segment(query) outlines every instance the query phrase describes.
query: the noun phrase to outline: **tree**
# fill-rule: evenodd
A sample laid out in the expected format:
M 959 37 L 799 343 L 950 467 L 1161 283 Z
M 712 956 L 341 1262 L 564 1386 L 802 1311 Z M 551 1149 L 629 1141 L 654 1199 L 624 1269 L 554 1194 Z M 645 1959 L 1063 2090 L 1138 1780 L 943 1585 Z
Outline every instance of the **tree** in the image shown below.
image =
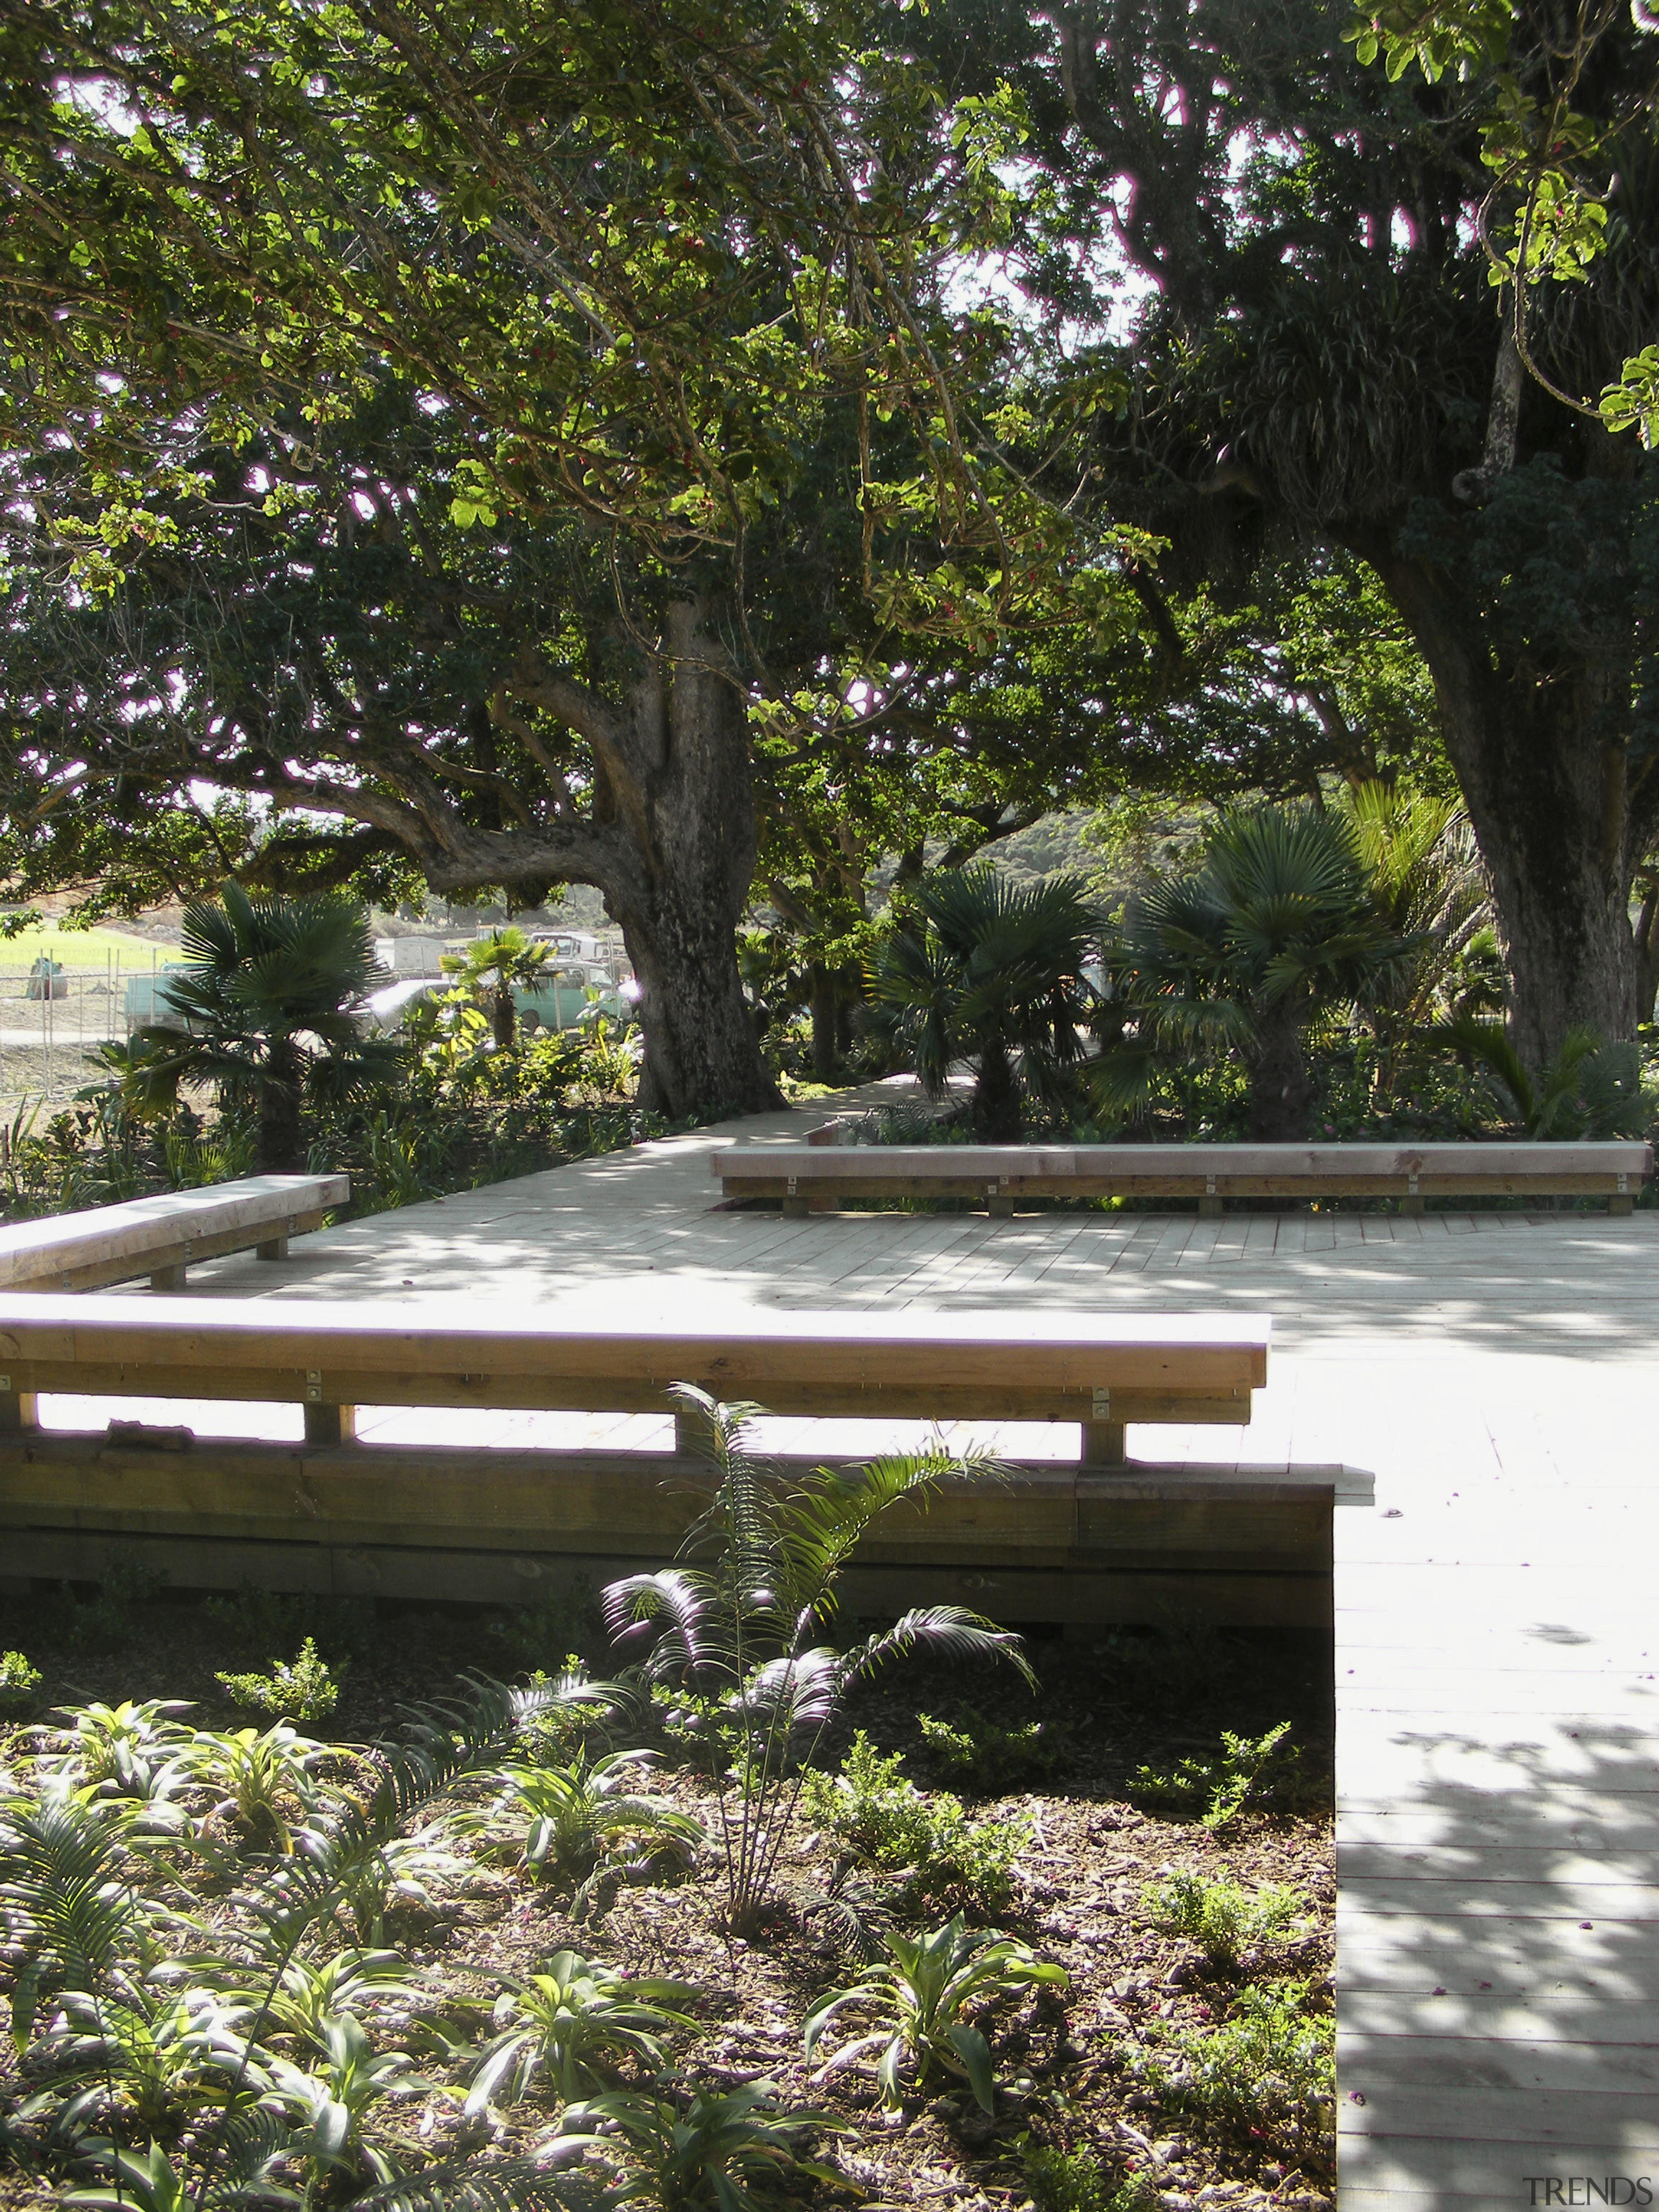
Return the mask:
M 1492 309 L 1479 223 L 1492 172 L 1482 168 L 1483 117 L 1504 85 L 1484 63 L 1456 85 L 1389 79 L 1343 46 L 1339 21 L 1309 0 L 1267 16 L 1226 0 L 1120 0 L 1097 9 L 1068 1 L 1036 18 L 992 0 L 962 0 L 955 10 L 916 20 L 912 34 L 955 54 L 961 91 L 978 95 L 1005 71 L 1026 101 L 1037 171 L 1023 240 L 1028 283 L 1047 312 L 1099 337 L 1072 350 L 1081 374 L 1116 362 L 1132 380 L 1127 405 L 1091 417 L 1093 495 L 1169 538 L 1161 580 L 1240 592 L 1265 562 L 1304 550 L 1341 553 L 1370 569 L 1431 672 L 1444 742 L 1490 877 L 1508 975 L 1513 1036 L 1524 1060 L 1540 1066 L 1580 1023 L 1624 1037 L 1633 1025 L 1635 967 L 1627 909 L 1632 876 L 1659 833 L 1652 653 L 1659 553 L 1654 459 L 1527 380 Z M 1644 246 L 1659 212 L 1649 94 L 1651 52 L 1634 23 L 1610 14 L 1573 106 L 1593 123 L 1608 169 L 1604 247 L 1593 284 L 1542 275 L 1530 293 L 1528 351 L 1559 391 L 1595 392 L 1649 337 L 1659 307 L 1659 274 Z M 1505 51 L 1516 96 L 1541 100 L 1554 65 L 1556 15 L 1530 4 L 1514 9 Z M 1115 259 L 1133 271 L 1140 294 L 1126 344 L 1105 337 L 1108 300 L 1089 273 Z
M 972 415 L 1002 395 L 996 322 L 947 312 L 936 270 L 952 241 L 996 231 L 1006 200 L 990 172 L 995 117 L 942 145 L 919 74 L 885 64 L 853 14 L 634 4 L 540 20 L 511 9 L 246 8 L 232 38 L 213 9 L 118 0 L 95 15 L 52 0 L 0 14 L 0 328 L 20 362 L 0 427 L 29 463 L 27 566 L 70 617 L 100 593 L 111 608 L 112 684 L 133 683 L 145 714 L 92 713 L 45 653 L 15 689 L 8 809 L 24 881 L 62 880 L 87 843 L 63 800 L 90 762 L 116 777 L 154 829 L 204 841 L 182 793 L 246 793 L 262 870 L 346 862 L 459 893 L 492 884 L 528 902 L 563 880 L 597 884 L 623 932 L 642 990 L 645 1101 L 678 1114 L 770 1100 L 732 950 L 756 854 L 750 711 L 854 648 L 893 663 L 914 638 L 993 639 L 1009 623 L 1118 618 L 1117 554 L 1029 492 Z M 533 600 L 518 599 L 500 549 L 535 541 L 542 562 Z M 409 677 L 435 653 L 450 664 L 436 714 Z M 358 551 L 368 539 L 392 556 L 377 586 Z
M 460 988 L 489 994 L 492 1034 L 496 1050 L 511 1051 L 515 1039 L 514 986 L 535 984 L 540 978 L 552 953 L 552 946 L 529 939 L 521 928 L 513 926 L 495 929 L 472 945 L 465 955 L 444 955 L 441 964 L 446 972 L 456 975 Z
M 1156 885 L 1139 898 L 1120 941 L 1107 950 L 1114 990 L 1134 1010 L 1135 1037 L 1108 1054 L 1098 1076 L 1103 1096 L 1121 1106 L 1138 1099 L 1156 1060 L 1223 1047 L 1238 1050 L 1249 1073 L 1251 1136 L 1271 1143 L 1306 1140 L 1314 1093 L 1304 1032 L 1322 1007 L 1363 1003 L 1376 988 L 1396 978 L 1414 947 L 1390 930 L 1377 910 L 1352 829 L 1343 817 L 1308 806 L 1261 807 L 1223 817 L 1206 835 L 1203 867 Z
M 223 1104 L 252 1105 L 257 1116 L 256 1160 L 261 1172 L 297 1172 L 306 1166 L 301 1112 L 306 1101 L 334 1103 L 393 1079 L 402 1070 L 398 1048 L 388 1041 L 361 1039 L 351 1011 L 380 977 L 366 914 L 356 902 L 335 896 L 252 899 L 234 882 L 225 884 L 221 904 L 191 903 L 182 916 L 181 941 L 185 973 L 168 978 L 161 994 L 176 1018 L 145 1025 L 137 1033 L 128 1084 L 135 1104 L 148 1110 L 173 1103 L 183 1083 L 213 1083 Z
M 1022 1092 L 1054 1114 L 1065 1103 L 1066 1077 L 1084 1055 L 1080 1030 L 1093 1012 L 1094 995 L 1081 973 L 1098 943 L 1099 922 L 1080 878 L 1060 877 L 1028 886 L 1011 884 L 988 863 L 933 873 L 908 894 L 912 913 L 878 948 L 867 975 L 874 1018 L 908 1054 L 929 1096 L 941 1096 L 954 1063 L 972 1061 L 975 1078 L 972 1111 L 975 1133 L 984 1143 L 1018 1143 L 1023 1131 Z

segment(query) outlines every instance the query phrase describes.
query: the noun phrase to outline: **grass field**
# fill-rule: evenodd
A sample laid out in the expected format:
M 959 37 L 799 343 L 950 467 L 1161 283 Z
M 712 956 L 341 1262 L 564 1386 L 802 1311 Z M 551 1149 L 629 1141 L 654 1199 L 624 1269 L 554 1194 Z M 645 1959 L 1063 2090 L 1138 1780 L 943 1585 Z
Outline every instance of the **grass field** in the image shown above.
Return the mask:
M 44 951 L 69 971 L 106 970 L 118 956 L 123 970 L 149 970 L 153 961 L 161 963 L 178 958 L 177 950 L 144 938 L 110 929 L 94 928 L 84 931 L 65 931 L 50 926 L 29 930 L 12 939 L 0 939 L 0 974 L 26 973 Z

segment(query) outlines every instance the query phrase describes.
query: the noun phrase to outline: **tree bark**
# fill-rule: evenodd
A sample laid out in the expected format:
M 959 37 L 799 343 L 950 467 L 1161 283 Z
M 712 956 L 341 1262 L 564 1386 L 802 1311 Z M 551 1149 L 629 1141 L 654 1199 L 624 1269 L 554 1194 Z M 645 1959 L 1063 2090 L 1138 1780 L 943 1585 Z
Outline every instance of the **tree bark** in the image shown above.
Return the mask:
M 1313 1089 L 1302 1036 L 1292 1006 L 1286 1001 L 1264 1010 L 1258 1019 L 1255 1041 L 1248 1056 L 1251 1139 L 1274 1143 L 1304 1143 L 1310 1136 Z
M 264 1079 L 258 1093 L 257 1133 L 258 1169 L 260 1173 L 301 1172 L 306 1165 L 301 1140 L 301 1072 L 297 1049 L 291 1037 L 278 1034 L 269 1037 Z
M 1646 1024 L 1653 1021 L 1656 1002 L 1659 996 L 1659 879 L 1644 884 L 1641 908 L 1634 933 L 1634 950 L 1637 966 L 1636 1013 L 1638 1023 Z
M 757 851 L 745 700 L 724 654 L 702 629 L 700 608 L 682 605 L 669 609 L 665 658 L 635 686 L 630 698 L 626 785 L 607 761 L 613 805 L 629 831 L 626 863 L 600 884 L 611 915 L 620 924 L 641 992 L 641 1018 L 646 1048 L 640 1103 L 678 1118 L 764 1109 L 781 1102 L 777 1087 L 764 1061 L 737 965 L 735 933 L 747 901 Z
M 1633 823 L 1619 713 L 1603 713 L 1601 695 L 1616 691 L 1621 672 L 1589 665 L 1559 670 L 1553 681 L 1496 652 L 1476 609 L 1461 605 L 1454 581 L 1417 561 L 1368 552 L 1422 651 L 1434 680 L 1446 744 L 1492 885 L 1498 936 L 1510 987 L 1510 1025 L 1516 1052 L 1534 1073 L 1555 1056 L 1571 1030 L 1587 1028 L 1613 1042 L 1633 1036 L 1637 1009 L 1637 962 L 1627 910 L 1633 865 L 1644 823 Z
M 972 1112 L 975 1136 L 983 1143 L 1018 1143 L 1023 1133 L 1019 1094 L 1009 1052 L 1001 1037 L 993 1036 L 983 1039 L 977 1058 L 977 1072 Z
M 821 963 L 812 963 L 810 970 L 812 1059 L 815 1080 L 827 1085 L 835 1083 L 838 1068 L 839 987 L 836 975 Z

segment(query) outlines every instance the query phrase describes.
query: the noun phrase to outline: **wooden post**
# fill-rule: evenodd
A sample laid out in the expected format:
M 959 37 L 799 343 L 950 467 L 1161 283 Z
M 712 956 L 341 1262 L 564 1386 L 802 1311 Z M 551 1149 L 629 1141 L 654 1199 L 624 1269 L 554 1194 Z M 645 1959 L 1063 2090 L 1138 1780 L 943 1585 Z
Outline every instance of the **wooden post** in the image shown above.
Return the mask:
M 1012 1197 L 994 1192 L 988 1195 L 987 1206 L 988 1214 L 992 1218 L 1011 1218 L 1014 1212 L 1014 1201 Z
M 0 1433 L 18 1434 L 38 1428 L 37 1400 L 35 1393 L 13 1390 L 11 1376 L 0 1374 Z
M 308 1446 L 326 1447 L 356 1441 L 356 1407 L 349 1406 L 307 1402 L 304 1406 L 305 1442 Z
M 1425 1214 L 1425 1204 L 1424 1197 L 1420 1194 L 1407 1194 L 1401 1201 L 1401 1210 L 1402 1214 L 1409 1216 L 1421 1216 Z
M 782 1212 L 785 1218 L 805 1218 L 809 1210 L 809 1201 L 803 1195 L 787 1195 L 782 1203 Z
M 1125 1423 L 1108 1421 L 1086 1421 L 1082 1424 L 1082 1465 L 1093 1468 L 1121 1468 L 1127 1465 Z
M 1223 1201 L 1220 1196 L 1212 1194 L 1200 1196 L 1198 1202 L 1198 1211 L 1200 1218 L 1219 1218 L 1223 1212 Z
M 255 1248 L 257 1259 L 266 1261 L 281 1261 L 289 1258 L 289 1238 L 285 1233 L 259 1243 Z
M 187 1271 L 185 1263 L 179 1262 L 151 1270 L 149 1285 L 153 1292 L 171 1292 L 182 1291 L 185 1289 Z
M 1608 1201 L 1608 1214 L 1614 1216 L 1627 1216 L 1632 1213 L 1634 1201 L 1632 1194 L 1616 1194 L 1610 1195 Z

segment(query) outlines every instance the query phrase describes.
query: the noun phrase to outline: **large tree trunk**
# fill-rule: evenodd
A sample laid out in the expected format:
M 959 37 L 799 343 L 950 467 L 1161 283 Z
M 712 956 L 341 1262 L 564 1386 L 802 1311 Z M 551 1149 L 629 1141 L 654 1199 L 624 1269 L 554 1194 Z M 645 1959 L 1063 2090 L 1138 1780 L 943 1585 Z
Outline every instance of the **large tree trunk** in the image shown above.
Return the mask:
M 554 882 L 592 884 L 622 930 L 641 989 L 640 1018 L 646 1044 L 640 1103 L 678 1120 L 764 1109 L 781 1102 L 763 1059 L 737 966 L 736 929 L 746 905 L 757 849 L 745 696 L 721 646 L 703 627 L 704 609 L 690 603 L 671 605 L 658 651 L 646 657 L 618 700 L 579 683 L 531 651 L 491 708 L 544 773 L 551 798 L 539 819 L 500 832 L 465 823 L 431 791 L 422 791 L 423 811 L 356 796 L 350 809 L 386 829 L 419 860 L 434 890 L 444 892 L 499 883 L 527 903 L 540 902 Z M 547 710 L 586 742 L 592 760 L 591 799 L 574 789 L 557 755 L 507 700 Z
M 611 822 L 628 833 L 625 862 L 601 881 L 609 910 L 621 926 L 641 991 L 641 1019 L 646 1049 L 640 1102 L 675 1119 L 763 1109 L 780 1103 L 780 1093 L 761 1054 L 753 1014 L 744 995 L 736 958 L 736 930 L 747 902 L 757 848 L 744 697 L 719 646 L 702 629 L 699 608 L 683 605 L 670 608 L 664 657 L 629 692 L 627 742 L 606 765 Z
M 1516 1051 L 1534 1073 L 1553 1057 L 1571 1030 L 1589 1029 L 1613 1042 L 1632 1037 L 1637 1016 L 1637 963 L 1628 913 L 1629 887 L 1646 823 L 1632 821 L 1626 748 L 1619 726 L 1628 719 L 1629 672 L 1612 653 L 1607 666 L 1526 668 L 1492 641 L 1479 609 L 1464 599 L 1455 580 L 1417 561 L 1370 556 L 1414 635 L 1434 678 L 1444 739 L 1491 880 L 1510 994 L 1510 1025 Z
M 989 1144 L 1018 1144 L 1023 1133 L 1020 1096 L 1009 1050 L 1000 1036 L 986 1036 L 977 1054 L 975 1086 L 972 1104 L 974 1132 L 981 1142 Z

